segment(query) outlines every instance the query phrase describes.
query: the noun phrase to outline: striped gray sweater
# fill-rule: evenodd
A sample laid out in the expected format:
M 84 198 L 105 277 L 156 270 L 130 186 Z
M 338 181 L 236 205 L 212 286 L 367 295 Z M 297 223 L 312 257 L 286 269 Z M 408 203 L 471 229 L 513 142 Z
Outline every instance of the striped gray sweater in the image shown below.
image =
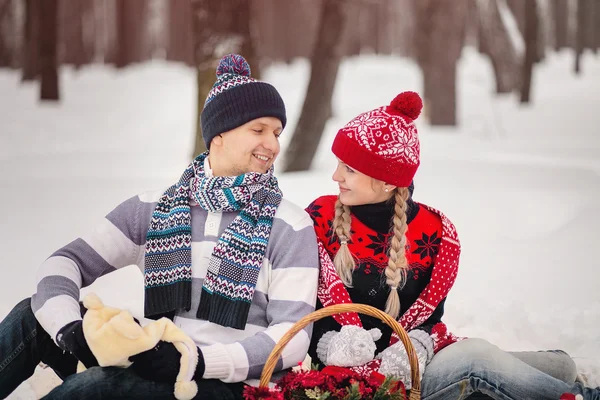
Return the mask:
M 191 208 L 192 228 L 192 306 L 190 311 L 180 310 L 173 321 L 188 334 L 202 350 L 206 366 L 204 379 L 221 379 L 226 382 L 237 382 L 259 377 L 267 358 L 275 344 L 292 325 L 315 308 L 319 266 L 317 246 L 312 221 L 305 211 L 284 199 L 276 212 L 262 267 L 260 272 L 245 331 L 224 327 L 195 317 L 200 298 L 201 289 L 211 255 L 219 237 L 238 213 L 210 213 L 193 204 Z M 37 293 L 32 297 L 32 308 L 40 324 L 55 340 L 59 330 L 69 322 L 81 319 L 79 306 L 80 288 L 88 286 L 99 277 L 123 267 L 134 264 L 144 271 L 145 239 L 152 213 L 163 190 L 136 196 L 122 203 L 106 216 L 94 230 L 57 251 L 42 264 L 38 273 Z M 308 349 L 312 326 L 298 333 L 285 348 L 275 370 L 281 370 L 295 366 L 304 359 Z

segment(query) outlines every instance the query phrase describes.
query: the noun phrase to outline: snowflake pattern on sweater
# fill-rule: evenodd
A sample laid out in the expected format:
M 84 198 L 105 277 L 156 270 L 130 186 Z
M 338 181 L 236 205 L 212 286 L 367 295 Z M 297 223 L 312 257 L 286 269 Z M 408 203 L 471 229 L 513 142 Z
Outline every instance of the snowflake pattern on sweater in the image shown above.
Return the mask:
M 460 245 L 454 226 L 442 213 L 427 206 L 411 201 L 407 217 L 408 228 L 406 253 L 409 264 L 406 283 L 399 291 L 401 306 L 401 317 L 399 321 L 406 330 L 422 329 L 432 336 L 435 352 L 456 341 L 457 337 L 448 332 L 441 320 L 446 296 L 455 281 L 460 251 Z M 349 248 L 356 258 L 357 266 L 353 274 L 353 288 L 348 288 L 342 283 L 333 266 L 332 260 L 339 248 L 339 243 L 332 229 L 336 196 L 323 196 L 314 201 L 306 210 L 313 220 L 320 247 L 321 265 L 318 308 L 334 304 L 347 303 L 360 303 L 369 304 L 383 310 L 390 290 L 382 277 L 388 261 L 388 245 L 391 233 L 386 229 L 369 221 L 365 214 L 353 209 L 351 226 L 352 236 Z M 377 344 L 377 352 L 381 351 L 398 340 L 389 327 L 377 318 L 353 313 L 345 313 L 317 321 L 315 324 L 310 353 L 314 361 L 316 344 L 323 333 L 332 330 L 339 330 L 343 324 L 361 325 L 366 329 L 379 328 L 384 334 Z M 384 205 L 369 205 L 371 211 L 377 207 L 387 207 Z M 373 364 L 364 367 L 371 369 L 377 366 Z

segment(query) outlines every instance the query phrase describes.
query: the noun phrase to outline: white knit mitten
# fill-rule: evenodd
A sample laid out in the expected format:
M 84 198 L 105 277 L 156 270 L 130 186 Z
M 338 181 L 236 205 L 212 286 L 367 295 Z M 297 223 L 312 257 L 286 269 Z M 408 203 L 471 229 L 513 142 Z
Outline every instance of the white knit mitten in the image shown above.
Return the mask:
M 378 354 L 376 358 L 381 359 L 381 363 L 379 371 L 383 375 L 397 379 L 403 382 L 407 390 L 410 390 L 412 385 L 411 378 L 411 369 L 406 350 L 402 342 L 399 341 Z M 419 364 L 419 372 L 420 378 L 422 378 L 425 368 L 433 356 L 433 341 L 431 337 L 427 332 L 418 329 L 409 332 L 408 334 L 416 352 Z
M 340 331 L 330 331 L 325 333 L 318 342 L 316 351 L 319 358 L 323 364 L 344 367 L 360 366 L 372 360 L 374 356 L 376 348 L 375 342 L 381 338 L 381 333 L 379 329 L 375 328 L 368 331 L 360 327 L 351 325 L 347 325 L 342 327 Z

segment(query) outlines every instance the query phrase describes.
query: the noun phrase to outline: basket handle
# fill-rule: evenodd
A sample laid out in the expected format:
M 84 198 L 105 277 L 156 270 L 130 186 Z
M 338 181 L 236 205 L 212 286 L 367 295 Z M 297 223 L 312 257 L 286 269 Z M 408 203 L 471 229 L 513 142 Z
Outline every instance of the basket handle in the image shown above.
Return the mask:
M 386 313 L 374 307 L 365 304 L 351 303 L 346 304 L 338 304 L 322 308 L 311 313 L 296 322 L 281 338 L 275 346 L 265 363 L 263 371 L 260 378 L 260 387 L 267 387 L 269 383 L 278 360 L 284 348 L 297 333 L 311 323 L 326 317 L 336 314 L 347 312 L 357 312 L 381 319 L 385 323 L 398 335 L 406 349 L 411 369 L 411 377 L 412 387 L 409 398 L 411 400 L 419 400 L 421 397 L 421 385 L 419 375 L 419 365 L 417 356 L 411 341 L 406 332 L 398 322 Z

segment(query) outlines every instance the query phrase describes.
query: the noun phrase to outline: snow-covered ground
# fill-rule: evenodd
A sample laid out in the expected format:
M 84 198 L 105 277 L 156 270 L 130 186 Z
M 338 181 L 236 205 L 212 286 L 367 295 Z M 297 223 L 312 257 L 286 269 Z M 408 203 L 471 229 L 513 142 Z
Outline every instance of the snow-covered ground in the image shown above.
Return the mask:
M 582 77 L 572 75 L 572 53 L 553 54 L 534 70 L 533 105 L 519 108 L 516 96 L 494 97 L 491 64 L 471 49 L 466 49 L 460 64 L 458 82 L 459 128 L 431 128 L 423 116 L 418 122 L 422 144 L 422 166 L 417 174 L 415 199 L 442 210 L 457 226 L 463 246 L 459 276 L 447 302 L 445 322 L 458 335 L 484 338 L 505 349 L 516 350 L 561 348 L 570 353 L 595 385 L 600 385 L 600 264 L 596 251 L 596 234 L 600 221 L 600 112 L 600 58 L 585 54 Z M 37 86 L 20 85 L 18 73 L 0 69 L 0 206 L 4 211 L 0 241 L 3 278 L 0 282 L 0 318 L 4 317 L 16 302 L 34 293 L 36 267 L 56 249 L 78 237 L 121 201 L 143 190 L 163 187 L 175 181 L 190 159 L 193 143 L 195 98 L 193 70 L 178 65 L 156 62 L 118 71 L 96 66 L 77 71 L 66 69 L 61 72 L 61 104 L 55 105 L 39 104 Z M 420 90 L 423 82 L 418 67 L 409 60 L 394 57 L 364 56 L 343 62 L 334 95 L 334 116 L 328 124 L 311 171 L 278 175 L 285 196 L 303 207 L 320 194 L 335 193 L 336 185 L 330 180 L 335 161 L 329 149 L 336 130 L 358 113 L 388 103 L 400 90 Z M 306 60 L 269 68 L 264 77 L 280 90 L 288 108 L 289 122 L 281 141 L 285 148 L 299 115 L 309 72 Z M 130 267 L 100 279 L 90 288 L 111 305 L 128 308 L 142 314 L 142 276 L 136 268 Z M 57 383 L 50 370 L 38 369 L 33 379 L 19 388 L 10 399 L 34 399 Z

